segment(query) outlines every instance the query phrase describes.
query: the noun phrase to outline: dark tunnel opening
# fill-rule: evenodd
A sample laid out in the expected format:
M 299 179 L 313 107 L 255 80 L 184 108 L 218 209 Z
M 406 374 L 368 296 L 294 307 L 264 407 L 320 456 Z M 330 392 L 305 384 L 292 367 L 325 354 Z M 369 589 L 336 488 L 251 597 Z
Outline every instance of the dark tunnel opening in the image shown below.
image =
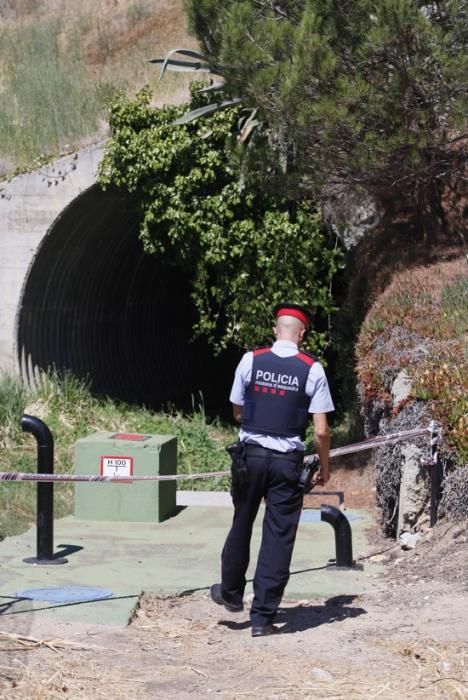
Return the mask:
M 18 348 L 19 360 L 27 379 L 31 380 L 31 367 L 69 371 L 79 378 L 88 380 L 94 394 L 157 408 L 168 402 L 182 408 L 190 407 L 194 395 L 202 397 L 206 408 L 225 410 L 237 354 L 231 353 L 215 358 L 207 343 L 201 340 L 191 341 L 195 310 L 190 297 L 189 281 L 180 270 L 156 257 L 144 253 L 138 235 L 138 216 L 131 199 L 105 192 L 94 186 L 73 201 L 61 214 L 43 240 L 30 268 L 25 284 L 18 316 Z

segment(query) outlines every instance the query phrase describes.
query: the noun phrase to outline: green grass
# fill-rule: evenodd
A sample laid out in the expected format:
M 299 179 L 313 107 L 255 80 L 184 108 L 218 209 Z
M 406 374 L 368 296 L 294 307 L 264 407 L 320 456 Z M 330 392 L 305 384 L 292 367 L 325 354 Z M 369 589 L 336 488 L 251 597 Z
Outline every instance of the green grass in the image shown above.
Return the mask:
M 14 378 L 8 375 L 3 375 L 0 380 L 0 426 L 3 426 L 4 438 L 10 437 L 16 437 L 20 431 L 20 425 L 19 420 L 22 414 L 26 398 L 26 393 L 20 383 Z M 0 440 L 0 446 L 2 445 Z
M 185 415 L 177 411 L 157 412 L 108 400 L 100 400 L 93 397 L 85 383 L 66 373 L 42 376 L 40 385 L 35 391 L 26 391 L 18 380 L 7 375 L 0 375 L 0 471 L 36 472 L 36 442 L 32 436 L 21 432 L 20 423 L 22 414 L 26 412 L 39 418 L 47 424 L 54 436 L 55 450 L 55 472 L 71 473 L 73 469 L 73 447 L 76 440 L 99 430 L 175 435 L 178 443 L 178 473 L 192 473 L 229 470 L 229 458 L 224 448 L 230 442 L 236 439 L 237 431 L 234 425 L 226 425 L 217 420 L 209 421 L 201 409 Z M 0 538 L 20 533 L 35 522 L 36 498 L 36 484 L 0 482 Z M 57 483 L 54 487 L 54 508 L 56 517 L 63 517 L 73 511 L 73 485 Z M 208 479 L 178 482 L 178 489 L 205 490 L 228 490 L 229 479 L 213 477 Z

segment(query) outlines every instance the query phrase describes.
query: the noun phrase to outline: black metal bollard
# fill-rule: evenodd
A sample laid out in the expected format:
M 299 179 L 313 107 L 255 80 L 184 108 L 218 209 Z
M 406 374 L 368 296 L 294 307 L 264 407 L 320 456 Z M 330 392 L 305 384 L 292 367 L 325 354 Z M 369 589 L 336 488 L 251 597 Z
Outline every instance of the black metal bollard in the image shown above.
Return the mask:
M 53 556 L 53 483 L 37 483 L 37 556 L 25 558 L 24 562 L 38 565 L 53 564 L 60 564 L 67 563 L 66 559 Z M 41 474 L 52 474 L 54 470 L 54 442 L 53 437 L 47 425 L 38 418 L 24 414 L 21 421 L 22 431 L 31 433 L 35 437 L 37 444 L 37 471 Z
M 442 487 L 444 475 L 443 472 L 443 467 L 438 454 L 438 444 L 440 437 L 440 429 L 438 424 L 433 420 L 430 424 L 431 436 L 430 440 L 431 456 L 431 461 L 426 463 L 430 468 L 431 495 L 430 514 L 430 527 L 434 527 L 437 522 L 438 516 L 438 507 L 442 494 Z
M 434 527 L 438 519 L 438 508 L 442 495 L 442 487 L 444 474 L 443 473 L 443 467 L 441 462 L 439 461 L 430 465 L 431 502 L 430 505 L 430 527 Z
M 336 567 L 350 568 L 354 566 L 352 547 L 352 537 L 351 528 L 348 520 L 344 514 L 338 508 L 325 504 L 321 504 L 321 520 L 330 524 L 333 528 L 335 533 Z

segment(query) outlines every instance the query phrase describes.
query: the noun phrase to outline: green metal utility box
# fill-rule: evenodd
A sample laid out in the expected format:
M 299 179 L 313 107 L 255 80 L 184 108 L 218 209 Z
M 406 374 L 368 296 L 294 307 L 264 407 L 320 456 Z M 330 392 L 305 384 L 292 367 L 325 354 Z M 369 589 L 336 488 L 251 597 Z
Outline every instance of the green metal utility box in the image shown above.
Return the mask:
M 144 475 L 168 475 L 177 473 L 177 442 L 174 436 L 107 432 L 100 431 L 79 440 L 75 444 L 74 474 L 121 476 Z M 176 481 L 152 481 L 121 483 L 75 482 L 75 517 L 84 520 L 149 522 L 160 522 L 170 516 L 176 509 Z

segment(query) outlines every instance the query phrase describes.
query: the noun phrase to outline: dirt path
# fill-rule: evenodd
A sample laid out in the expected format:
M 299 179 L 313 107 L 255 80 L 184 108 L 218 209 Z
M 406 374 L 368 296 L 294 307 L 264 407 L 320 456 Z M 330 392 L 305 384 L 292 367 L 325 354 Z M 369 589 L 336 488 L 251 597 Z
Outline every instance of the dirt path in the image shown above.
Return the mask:
M 247 613 L 232 616 L 210 602 L 206 594 L 161 598 L 143 595 L 131 624 L 124 630 L 54 622 L 51 617 L 37 617 L 33 620 L 3 618 L 0 635 L 0 697 L 5 699 L 82 698 L 200 698 L 219 697 L 231 700 L 247 698 L 291 699 L 299 698 L 358 699 L 468 698 L 468 540 L 465 526 L 438 526 L 434 536 L 427 536 L 416 551 L 404 552 L 397 547 L 377 557 L 385 559 L 386 569 L 377 592 L 358 596 L 342 596 L 327 600 L 285 601 L 276 619 L 281 632 L 273 637 L 252 639 Z M 370 553 L 390 543 L 374 540 L 369 546 Z M 28 629 L 30 640 L 12 636 Z

